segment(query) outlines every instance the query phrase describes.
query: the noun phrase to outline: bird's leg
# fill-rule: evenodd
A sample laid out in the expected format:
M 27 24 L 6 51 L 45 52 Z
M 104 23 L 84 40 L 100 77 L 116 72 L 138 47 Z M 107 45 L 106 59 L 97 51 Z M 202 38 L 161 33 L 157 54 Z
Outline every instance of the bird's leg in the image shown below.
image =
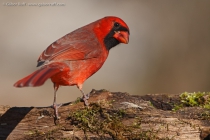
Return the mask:
M 84 94 L 86 93 L 82 90 L 82 85 L 77 85 L 78 88 L 81 92 L 83 96 L 82 98 L 86 106 L 87 106 L 89 105 L 88 101 L 89 97 L 89 92 L 88 94 Z
M 52 107 L 54 110 L 55 119 L 60 119 L 59 115 L 58 114 L 58 108 L 63 105 L 61 104 L 56 104 L 57 92 L 57 91 L 59 87 L 59 85 L 56 85 L 54 82 L 54 99 Z
M 89 96 L 90 95 L 87 96 L 82 89 L 80 90 L 83 95 L 83 97 L 82 98 L 86 106 L 90 105 L 89 104 L 88 102 Z

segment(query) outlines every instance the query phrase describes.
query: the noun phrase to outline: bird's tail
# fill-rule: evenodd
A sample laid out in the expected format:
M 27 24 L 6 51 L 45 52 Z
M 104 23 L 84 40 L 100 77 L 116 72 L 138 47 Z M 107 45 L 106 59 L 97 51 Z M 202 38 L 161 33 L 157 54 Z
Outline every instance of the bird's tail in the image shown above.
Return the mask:
M 46 80 L 56 74 L 60 72 L 61 71 L 59 67 L 44 67 L 36 71 L 24 78 L 18 81 L 13 85 L 16 87 L 26 87 L 30 86 L 32 87 L 39 86 L 43 85 Z

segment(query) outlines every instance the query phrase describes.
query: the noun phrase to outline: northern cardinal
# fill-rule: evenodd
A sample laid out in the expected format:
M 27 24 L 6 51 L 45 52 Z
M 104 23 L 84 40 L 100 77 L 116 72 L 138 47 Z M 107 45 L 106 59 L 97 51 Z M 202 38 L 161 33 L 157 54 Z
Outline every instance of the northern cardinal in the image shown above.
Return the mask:
M 61 105 L 56 105 L 56 93 L 60 85 L 61 86 L 71 86 L 76 85 L 83 95 L 83 100 L 86 106 L 88 104 L 89 94 L 85 94 L 82 88 L 84 81 L 91 76 L 100 69 L 106 60 L 108 56 L 110 49 L 121 43 L 127 44 L 129 40 L 129 29 L 126 23 L 121 19 L 117 17 L 108 16 L 91 23 L 76 30 L 66 35 L 54 42 L 45 49 L 38 59 L 37 67 L 41 67 L 39 69 L 26 77 L 18 81 L 13 85 L 16 87 L 26 87 L 30 86 L 34 87 L 43 85 L 46 80 L 50 78 L 54 85 L 54 97 L 53 106 L 55 118 L 59 120 L 58 109 Z

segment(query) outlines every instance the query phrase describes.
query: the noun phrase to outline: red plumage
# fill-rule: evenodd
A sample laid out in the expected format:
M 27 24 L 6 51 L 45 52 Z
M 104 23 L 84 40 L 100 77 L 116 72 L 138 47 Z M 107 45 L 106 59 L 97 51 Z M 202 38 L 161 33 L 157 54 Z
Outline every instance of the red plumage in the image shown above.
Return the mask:
M 82 85 L 84 81 L 100 69 L 104 63 L 107 58 L 110 49 L 120 43 L 128 43 L 129 35 L 129 29 L 125 22 L 119 18 L 115 17 L 105 17 L 78 29 L 64 36 L 53 43 L 49 45 L 47 49 L 43 51 L 38 60 L 38 65 L 41 68 L 28 76 L 18 81 L 14 85 L 15 87 L 40 86 L 49 78 L 51 78 L 51 80 L 54 84 L 55 94 L 59 86 L 69 86 L 76 85 L 82 92 Z M 56 117 L 59 115 L 55 113 Z M 57 109 L 55 106 L 55 112 Z M 83 98 L 86 100 L 86 97 Z M 55 99 L 54 102 L 55 105 Z

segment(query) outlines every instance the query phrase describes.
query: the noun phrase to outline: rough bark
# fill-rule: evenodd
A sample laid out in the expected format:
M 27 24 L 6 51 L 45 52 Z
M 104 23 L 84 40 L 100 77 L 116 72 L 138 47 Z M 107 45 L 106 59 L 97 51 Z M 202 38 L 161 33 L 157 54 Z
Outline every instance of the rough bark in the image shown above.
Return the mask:
M 107 140 L 118 139 L 148 139 L 163 139 L 186 140 L 200 140 L 204 139 L 206 140 L 210 139 L 210 111 L 199 107 L 186 107 L 176 111 L 171 111 L 174 105 L 180 102 L 178 95 L 170 95 L 157 94 L 140 96 L 134 95 L 130 95 L 127 93 L 115 92 L 111 92 L 104 90 L 92 90 L 89 102 L 91 103 L 89 108 L 85 107 L 83 102 L 77 101 L 64 104 L 63 106 L 59 108 L 60 120 L 56 121 L 54 119 L 53 109 L 49 107 L 18 107 L 0 106 L 0 139 L 16 140 L 21 139 L 79 139 L 103 139 Z

